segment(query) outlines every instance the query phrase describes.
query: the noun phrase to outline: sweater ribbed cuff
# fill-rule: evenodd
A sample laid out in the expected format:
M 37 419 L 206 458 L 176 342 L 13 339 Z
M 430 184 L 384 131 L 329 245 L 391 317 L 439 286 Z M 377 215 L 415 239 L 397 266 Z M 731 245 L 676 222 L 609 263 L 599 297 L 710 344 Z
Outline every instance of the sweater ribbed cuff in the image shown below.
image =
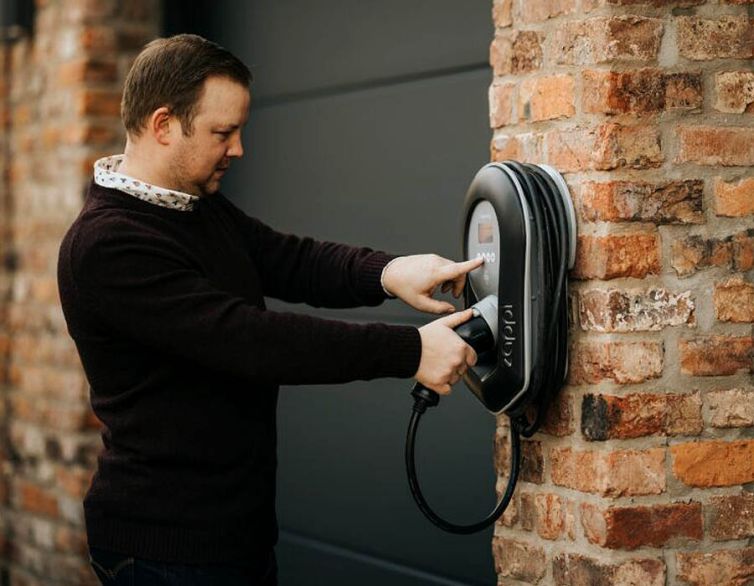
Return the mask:
M 382 273 L 387 264 L 399 256 L 388 254 L 381 252 L 372 252 L 361 264 L 358 283 L 359 293 L 367 305 L 378 304 L 390 297 L 382 285 Z

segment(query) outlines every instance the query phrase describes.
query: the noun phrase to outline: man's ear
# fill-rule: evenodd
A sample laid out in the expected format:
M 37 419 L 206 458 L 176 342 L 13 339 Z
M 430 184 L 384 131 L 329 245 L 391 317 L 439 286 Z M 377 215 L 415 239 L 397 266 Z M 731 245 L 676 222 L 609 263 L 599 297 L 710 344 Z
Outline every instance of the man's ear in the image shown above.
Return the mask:
M 168 107 L 164 106 L 154 111 L 150 117 L 148 123 L 148 129 L 155 138 L 158 143 L 164 145 L 169 145 L 171 141 L 171 119 L 173 118 Z

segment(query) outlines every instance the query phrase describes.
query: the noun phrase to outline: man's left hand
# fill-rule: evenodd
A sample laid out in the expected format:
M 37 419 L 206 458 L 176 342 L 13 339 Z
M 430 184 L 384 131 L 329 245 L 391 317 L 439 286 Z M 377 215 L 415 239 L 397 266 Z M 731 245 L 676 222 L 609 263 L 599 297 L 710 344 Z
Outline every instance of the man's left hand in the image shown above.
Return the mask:
M 443 293 L 452 290 L 453 297 L 458 298 L 463 291 L 467 273 L 481 266 L 485 262 L 481 257 L 463 262 L 455 262 L 433 254 L 407 256 L 396 258 L 383 272 L 383 285 L 387 291 L 417 310 L 433 313 L 453 313 L 456 307 L 449 303 L 433 299 L 436 290 L 439 286 Z

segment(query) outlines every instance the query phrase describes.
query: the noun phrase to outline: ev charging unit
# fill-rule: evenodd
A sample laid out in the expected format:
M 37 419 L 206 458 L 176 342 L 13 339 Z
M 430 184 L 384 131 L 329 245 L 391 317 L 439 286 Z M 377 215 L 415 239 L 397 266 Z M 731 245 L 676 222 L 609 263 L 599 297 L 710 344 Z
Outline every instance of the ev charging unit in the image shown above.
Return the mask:
M 520 468 L 520 437 L 530 437 L 539 429 L 550 403 L 565 382 L 568 367 L 567 346 L 567 271 L 575 264 L 576 242 L 576 218 L 571 196 L 563 177 L 553 167 L 507 161 L 487 164 L 474 177 L 464 201 L 463 258 L 469 259 L 481 256 L 486 262 L 469 275 L 464 292 L 464 306 L 473 308 L 473 318 L 454 329 L 478 354 L 477 364 L 467 370 L 464 380 L 469 389 L 493 415 L 506 414 L 510 419 L 511 461 L 507 487 L 495 509 L 482 521 L 467 525 L 452 524 L 434 512 L 424 498 L 418 483 L 414 458 L 415 439 L 419 420 L 427 408 L 438 405 L 440 395 L 418 383 L 413 388 L 414 405 L 406 440 L 406 466 L 411 492 L 420 509 L 430 521 L 442 529 L 453 533 L 468 534 L 483 530 L 501 517 L 512 497 Z

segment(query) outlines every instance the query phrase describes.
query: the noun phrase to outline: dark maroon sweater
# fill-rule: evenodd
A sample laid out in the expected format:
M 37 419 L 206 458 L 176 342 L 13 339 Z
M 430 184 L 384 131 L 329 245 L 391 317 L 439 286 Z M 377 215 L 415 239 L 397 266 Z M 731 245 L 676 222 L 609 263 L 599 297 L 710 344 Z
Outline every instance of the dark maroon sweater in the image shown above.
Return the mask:
M 416 327 L 349 323 L 265 310 L 263 295 L 327 308 L 380 304 L 386 297 L 380 285 L 381 271 L 391 257 L 380 252 L 278 233 L 242 212 L 221 194 L 204 197 L 192 211 L 171 210 L 92 183 L 83 209 L 60 244 L 58 280 L 64 314 L 90 384 L 92 408 L 103 424 L 104 449 L 84 504 L 89 545 L 157 560 L 182 562 L 255 561 L 276 543 L 275 497 L 277 388 L 281 384 L 335 383 L 379 377 L 411 377 L 417 369 L 422 348 Z

